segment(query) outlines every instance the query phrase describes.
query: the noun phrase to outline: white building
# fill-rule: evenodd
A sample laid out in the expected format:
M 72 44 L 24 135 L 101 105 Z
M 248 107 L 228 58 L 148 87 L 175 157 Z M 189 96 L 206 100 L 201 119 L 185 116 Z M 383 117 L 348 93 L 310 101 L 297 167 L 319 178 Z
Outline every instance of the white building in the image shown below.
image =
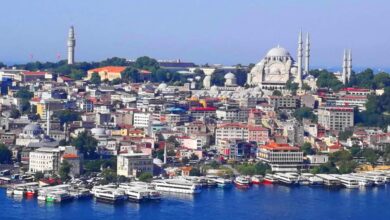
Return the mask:
M 138 113 L 134 113 L 134 117 L 133 122 L 134 127 L 139 128 L 148 128 L 150 123 L 151 123 L 152 118 L 151 113 L 141 112 L 136 112 Z
M 140 153 L 130 153 L 128 154 L 121 154 L 117 156 L 117 175 L 121 175 L 126 177 L 135 176 L 140 173 L 153 173 L 153 161 L 152 157 L 148 154 Z
M 296 172 L 303 162 L 303 152 L 299 150 L 299 148 L 291 146 L 287 144 L 278 144 L 274 142 L 270 142 L 269 144 L 259 147 L 258 152 L 258 158 L 262 161 L 269 164 L 273 171 L 282 172 Z
M 29 160 L 29 171 L 32 172 L 55 172 L 59 170 L 60 164 L 60 156 L 61 150 L 58 148 L 40 148 L 35 151 L 31 152 L 30 151 Z
M 343 131 L 347 128 L 352 127 L 354 124 L 354 109 L 350 107 L 321 107 L 318 111 L 318 124 L 322 125 L 325 129 L 332 130 Z

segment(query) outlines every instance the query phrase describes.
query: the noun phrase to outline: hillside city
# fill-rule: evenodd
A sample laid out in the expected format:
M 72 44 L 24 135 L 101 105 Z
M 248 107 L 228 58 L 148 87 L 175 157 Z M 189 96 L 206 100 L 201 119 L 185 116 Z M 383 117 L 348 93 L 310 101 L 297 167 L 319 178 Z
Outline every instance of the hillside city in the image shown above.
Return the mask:
M 75 61 L 76 44 L 75 29 L 70 27 L 68 41 L 68 59 L 55 62 L 33 62 L 11 66 L 0 63 L 1 94 L 0 99 L 0 164 L 1 171 L 0 184 L 6 186 L 34 183 L 49 185 L 83 183 L 88 188 L 124 183 L 134 180 L 148 182 L 181 177 L 188 180 L 201 176 L 221 176 L 225 178 L 242 177 L 235 180 L 238 185 L 245 185 L 246 176 L 256 177 L 254 181 L 273 174 L 275 178 L 284 178 L 282 173 L 334 174 L 338 177 L 349 174 L 390 169 L 390 74 L 383 72 L 376 73 L 368 68 L 361 72 L 354 72 L 352 64 L 352 50 L 340 51 L 340 72 L 310 68 L 310 36 L 300 33 L 298 37 L 297 57 L 280 46 L 272 47 L 258 63 L 230 65 L 197 64 L 178 60 L 159 60 L 144 56 L 133 60 L 115 57 L 98 62 L 79 62 Z

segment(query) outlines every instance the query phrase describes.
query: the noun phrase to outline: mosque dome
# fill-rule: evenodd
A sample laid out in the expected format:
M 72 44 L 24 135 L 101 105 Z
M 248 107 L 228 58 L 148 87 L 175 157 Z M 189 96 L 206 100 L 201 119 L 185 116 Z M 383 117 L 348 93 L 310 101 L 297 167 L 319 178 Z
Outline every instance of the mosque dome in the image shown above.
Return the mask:
M 268 51 L 268 54 L 267 52 L 266 57 L 290 57 L 290 53 L 284 48 L 278 46 L 276 47 L 275 47 Z
M 163 90 L 167 88 L 168 85 L 165 83 L 161 83 L 158 87 L 157 89 L 159 90 Z
M 218 87 L 215 85 L 214 85 L 210 88 L 210 92 L 212 92 L 217 93 L 218 91 Z
M 227 79 L 234 79 L 235 77 L 236 76 L 232 73 L 230 72 L 226 74 L 225 74 L 224 78 Z
M 35 136 L 39 135 L 43 133 L 43 131 L 40 125 L 35 123 L 33 123 L 26 125 L 23 129 L 23 133 L 27 135 L 30 135 Z

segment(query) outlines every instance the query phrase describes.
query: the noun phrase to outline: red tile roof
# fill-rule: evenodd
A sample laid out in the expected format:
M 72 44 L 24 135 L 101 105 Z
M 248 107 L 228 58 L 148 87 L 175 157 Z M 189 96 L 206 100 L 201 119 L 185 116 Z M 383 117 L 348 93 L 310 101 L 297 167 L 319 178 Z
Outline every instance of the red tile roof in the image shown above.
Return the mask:
M 89 70 L 87 71 L 90 72 L 123 72 L 126 68 L 127 67 L 115 66 L 105 66 L 107 67 L 102 67 Z

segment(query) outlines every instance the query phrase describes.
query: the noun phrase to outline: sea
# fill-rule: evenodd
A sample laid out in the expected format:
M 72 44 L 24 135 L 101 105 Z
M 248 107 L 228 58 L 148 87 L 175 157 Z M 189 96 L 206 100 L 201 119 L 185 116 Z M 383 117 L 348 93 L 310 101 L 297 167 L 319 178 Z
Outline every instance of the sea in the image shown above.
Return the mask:
M 163 219 L 178 220 L 182 219 L 189 220 L 234 220 L 287 219 L 291 220 L 298 219 L 352 219 L 356 220 L 379 219 L 390 220 L 390 185 L 363 189 L 331 189 L 320 187 L 311 187 L 307 186 L 295 187 L 276 185 L 255 185 L 245 191 L 234 187 L 227 189 L 215 188 L 203 190 L 199 195 L 164 194 L 163 199 L 158 202 L 148 202 L 139 204 L 128 202 L 116 205 L 97 202 L 93 199 L 76 200 L 62 204 L 38 202 L 36 198 L 32 199 L 11 197 L 7 196 L 5 189 L 0 189 L 0 220 L 14 219 L 18 220 L 22 219 L 77 220 L 108 220 L 112 219 L 119 220 L 123 219 L 142 220 L 156 220 Z

